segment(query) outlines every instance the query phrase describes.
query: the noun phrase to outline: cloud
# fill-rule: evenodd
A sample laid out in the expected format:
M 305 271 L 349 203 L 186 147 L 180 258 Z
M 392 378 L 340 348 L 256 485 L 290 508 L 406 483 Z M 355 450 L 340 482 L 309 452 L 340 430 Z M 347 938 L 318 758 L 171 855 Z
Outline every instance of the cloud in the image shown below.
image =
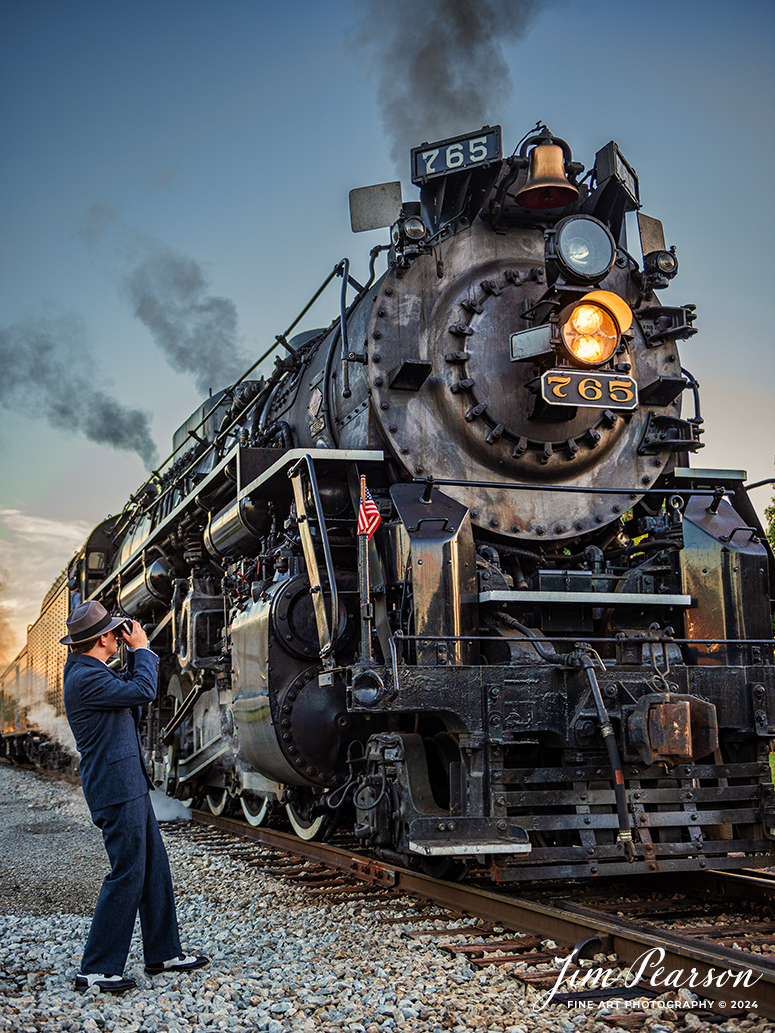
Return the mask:
M 3 663 L 9 663 L 24 645 L 27 626 L 38 618 L 44 596 L 77 549 L 82 545 L 92 528 L 82 521 L 63 522 L 27 514 L 20 510 L 0 505 L 0 567 L 4 575 L 0 589 L 0 653 Z

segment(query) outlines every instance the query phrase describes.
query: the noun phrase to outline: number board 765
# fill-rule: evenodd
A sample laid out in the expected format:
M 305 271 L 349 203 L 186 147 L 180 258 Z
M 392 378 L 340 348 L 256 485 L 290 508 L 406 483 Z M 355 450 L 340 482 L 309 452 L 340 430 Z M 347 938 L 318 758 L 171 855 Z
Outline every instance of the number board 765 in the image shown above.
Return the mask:
M 477 132 L 450 138 L 431 144 L 427 144 L 412 149 L 411 154 L 412 182 L 419 186 L 430 179 L 477 166 L 485 166 L 502 158 L 501 126 L 487 126 Z
M 540 378 L 541 396 L 545 403 L 551 405 L 624 409 L 629 410 L 636 409 L 638 402 L 636 382 L 630 377 L 625 375 L 573 370 L 568 368 L 547 370 Z

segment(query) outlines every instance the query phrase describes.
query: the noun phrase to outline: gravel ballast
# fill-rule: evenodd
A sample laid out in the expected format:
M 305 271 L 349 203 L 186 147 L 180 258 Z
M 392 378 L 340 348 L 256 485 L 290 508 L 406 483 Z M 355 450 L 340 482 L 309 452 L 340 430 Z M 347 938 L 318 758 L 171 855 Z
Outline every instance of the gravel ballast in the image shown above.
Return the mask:
M 526 988 L 504 969 L 479 970 L 426 942 L 402 936 L 402 925 L 383 925 L 354 905 L 313 897 L 297 884 L 276 881 L 239 860 L 212 854 L 185 837 L 165 835 L 173 872 L 184 950 L 211 956 L 211 965 L 188 975 L 145 976 L 138 923 L 125 973 L 138 981 L 138 988 L 122 996 L 72 989 L 106 863 L 99 831 L 91 825 L 80 788 L 0 765 L 0 812 L 3 822 L 0 858 L 0 1031 L 126 1031 L 130 1033 L 197 1033 L 314 1030 L 359 1033 L 390 1031 L 477 1033 L 576 1033 L 638 1028 L 659 1033 L 682 1029 L 761 1032 L 775 1030 L 772 1022 L 734 1019 L 712 1025 L 659 1003 L 634 1024 L 635 1015 L 609 1008 L 581 1011 L 562 1004 L 537 1010 L 543 992 Z M 48 835 L 40 825 L 63 829 Z

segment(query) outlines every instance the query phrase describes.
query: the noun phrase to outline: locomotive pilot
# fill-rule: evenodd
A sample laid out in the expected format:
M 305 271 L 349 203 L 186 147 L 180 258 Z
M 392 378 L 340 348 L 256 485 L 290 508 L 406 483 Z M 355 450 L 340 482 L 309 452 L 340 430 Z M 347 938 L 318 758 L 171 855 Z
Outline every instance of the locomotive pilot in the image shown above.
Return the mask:
M 101 831 L 111 867 L 100 892 L 75 988 L 86 989 L 93 985 L 115 993 L 135 988 L 136 981 L 123 975 L 138 910 L 140 916 L 146 971 L 151 976 L 166 971 L 186 971 L 206 965 L 208 957 L 184 955 L 180 944 L 169 862 L 150 801 L 149 788 L 153 788 L 142 757 L 139 730 L 141 707 L 156 697 L 158 658 L 149 648 L 147 636 L 138 622 L 110 616 L 100 602 L 90 600 L 75 607 L 67 620 L 67 635 L 59 641 L 71 647 L 64 671 L 64 700 L 67 717 L 79 750 L 82 787 L 93 821 Z M 128 646 L 128 672 L 119 676 L 107 665 L 122 640 Z

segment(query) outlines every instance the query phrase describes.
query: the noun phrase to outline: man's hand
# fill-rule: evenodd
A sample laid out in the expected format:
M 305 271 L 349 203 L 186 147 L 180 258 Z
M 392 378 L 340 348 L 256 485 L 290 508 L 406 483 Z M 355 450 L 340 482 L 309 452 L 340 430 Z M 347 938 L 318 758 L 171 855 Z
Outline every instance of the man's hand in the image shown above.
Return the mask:
M 124 632 L 124 641 L 131 649 L 144 648 L 148 648 L 148 638 L 140 623 L 133 619 L 131 633 Z

